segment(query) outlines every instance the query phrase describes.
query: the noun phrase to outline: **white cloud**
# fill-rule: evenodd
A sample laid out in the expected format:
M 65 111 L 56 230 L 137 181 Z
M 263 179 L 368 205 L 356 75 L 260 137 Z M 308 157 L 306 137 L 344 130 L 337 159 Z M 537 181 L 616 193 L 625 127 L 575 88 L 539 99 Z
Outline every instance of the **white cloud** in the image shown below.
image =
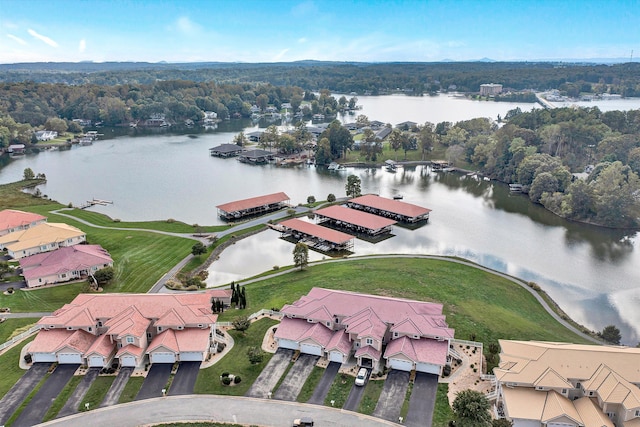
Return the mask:
M 272 62 L 277 62 L 281 61 L 284 56 L 289 50 L 290 49 L 286 48 L 279 52 L 272 60 Z
M 46 36 L 42 35 L 38 33 L 32 29 L 28 29 L 28 33 L 33 37 L 43 42 L 48 45 L 56 48 L 58 47 L 58 43 Z
M 7 36 L 8 37 L 20 44 L 23 45 L 27 45 L 27 42 L 24 40 L 14 35 L 10 34 L 6 34 Z
M 84 53 L 86 49 L 86 41 L 85 39 L 81 39 L 79 42 L 78 50 L 80 53 Z
M 298 39 L 298 43 L 302 44 L 307 42 L 307 38 L 303 37 Z
M 201 31 L 201 26 L 193 21 L 188 17 L 182 16 L 177 19 L 171 26 L 170 28 L 182 33 L 186 35 L 195 35 Z

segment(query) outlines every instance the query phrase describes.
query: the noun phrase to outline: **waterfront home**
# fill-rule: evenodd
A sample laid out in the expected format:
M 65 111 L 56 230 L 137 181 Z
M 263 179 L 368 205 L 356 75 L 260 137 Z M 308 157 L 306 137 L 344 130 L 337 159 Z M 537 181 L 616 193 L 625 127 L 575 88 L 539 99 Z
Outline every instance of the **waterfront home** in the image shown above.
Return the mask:
M 70 303 L 57 310 L 51 315 L 42 317 L 37 324 L 41 328 L 28 350 L 34 362 L 56 362 L 62 364 L 84 364 L 90 367 L 100 367 L 109 366 L 114 362 L 121 366 L 137 367 L 146 363 L 174 363 L 178 361 L 204 361 L 216 348 L 215 328 L 217 316 L 211 312 L 212 294 L 206 292 L 182 294 L 80 294 Z
M 62 247 L 54 251 L 42 253 L 19 259 L 27 287 L 35 287 L 87 278 L 102 268 L 113 266 L 113 260 L 107 251 L 98 245 L 73 245 L 75 246 Z
M 381 371 L 383 365 L 391 369 L 422 372 L 440 375 L 449 355 L 449 342 L 454 336 L 454 330 L 448 327 L 440 304 L 319 288 L 313 288 L 309 293 L 293 303 L 282 308 L 283 319 L 275 334 L 275 338 L 280 348 L 287 348 L 322 357 L 333 362 L 343 363 L 353 356 L 359 366 Z
M 0 211 L 0 237 L 10 233 L 21 230 L 25 230 L 39 224 L 47 221 L 47 218 L 41 215 L 29 212 L 25 212 L 17 210 L 8 209 Z
M 496 417 L 512 421 L 514 427 L 552 426 L 575 427 L 635 427 L 640 426 L 640 348 L 617 346 L 581 345 L 566 343 L 501 340 L 500 364 L 494 369 L 496 385 L 494 412 Z
M 57 138 L 58 134 L 56 131 L 53 131 L 44 130 L 40 131 L 36 131 L 35 134 L 37 140 L 40 141 L 48 141 Z
M 44 222 L 23 230 L 19 230 L 0 236 L 0 249 L 6 249 L 9 256 L 15 259 L 18 259 L 45 252 L 53 251 L 61 247 L 70 246 L 82 243 L 86 240 L 86 234 L 77 228 L 63 223 L 52 223 Z
M 21 155 L 25 154 L 25 150 L 26 146 L 23 144 L 12 144 L 7 147 L 7 151 L 11 156 Z

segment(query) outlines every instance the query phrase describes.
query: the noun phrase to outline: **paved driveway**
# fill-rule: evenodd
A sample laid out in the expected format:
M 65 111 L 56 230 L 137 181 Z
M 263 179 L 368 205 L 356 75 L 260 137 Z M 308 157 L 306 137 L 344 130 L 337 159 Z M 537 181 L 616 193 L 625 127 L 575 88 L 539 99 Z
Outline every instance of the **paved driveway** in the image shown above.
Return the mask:
M 193 394 L 195 384 L 201 364 L 201 362 L 181 362 L 177 371 L 174 377 L 169 391 L 169 395 L 180 395 Z
M 408 426 L 417 427 L 432 426 L 432 421 L 438 384 L 438 375 L 417 372 L 411 394 L 408 411 L 405 424 Z
M 269 392 L 271 392 L 289 365 L 294 350 L 284 349 L 278 349 L 255 381 L 247 392 L 245 396 L 252 397 L 267 398 Z
M 82 400 L 97 377 L 101 368 L 90 368 L 84 376 L 63 407 L 58 414 L 58 418 L 70 415 L 78 412 L 78 408 Z
M 324 401 L 335 378 L 340 368 L 341 364 L 336 362 L 330 362 L 325 371 L 320 381 L 316 387 L 313 394 L 309 400 L 308 403 L 323 405 Z
M 55 399 L 66 385 L 80 365 L 74 364 L 62 364 L 57 366 L 53 373 L 47 378 L 42 386 L 30 401 L 12 425 L 15 427 L 30 427 L 41 422 Z
M 117 404 L 121 394 L 128 381 L 128 380 L 133 372 L 133 367 L 122 367 L 120 371 L 111 385 L 105 396 L 105 397 L 99 407 L 105 407 Z
M 392 369 L 388 374 L 384 386 L 373 414 L 375 416 L 390 421 L 397 422 L 400 415 L 401 410 L 406 394 L 409 383 L 409 372 Z
M 0 401 L 0 425 L 4 425 L 40 381 L 46 374 L 52 363 L 34 363 L 4 396 Z
M 172 363 L 153 363 L 135 399 L 136 400 L 141 400 L 156 397 L 162 397 L 162 389 L 165 388 L 170 376 L 173 365 Z
M 300 354 L 300 355 L 275 393 L 274 398 L 281 400 L 295 401 L 303 386 L 307 378 L 313 369 L 319 357 L 308 354 Z
M 355 378 L 351 377 L 348 379 L 353 382 L 352 387 L 343 407 L 345 409 L 351 411 L 357 412 L 360 403 L 364 394 L 365 386 L 355 386 Z M 371 370 L 368 370 L 367 378 L 370 378 Z

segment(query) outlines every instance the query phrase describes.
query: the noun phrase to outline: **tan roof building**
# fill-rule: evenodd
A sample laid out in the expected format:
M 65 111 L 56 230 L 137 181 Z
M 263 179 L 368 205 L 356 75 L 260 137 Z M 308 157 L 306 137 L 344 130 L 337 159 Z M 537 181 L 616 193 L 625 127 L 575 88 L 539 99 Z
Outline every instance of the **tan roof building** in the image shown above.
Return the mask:
M 640 348 L 631 348 L 619 346 L 604 346 L 546 342 L 501 340 L 500 364 L 494 371 L 497 383 L 496 413 L 514 422 L 514 427 L 550 426 L 601 427 L 640 427 Z
M 12 232 L 0 237 L 0 249 L 7 249 L 9 255 L 15 259 L 19 259 L 24 257 L 55 250 L 61 247 L 72 246 L 86 241 L 86 234 L 78 228 L 62 223 L 50 223 L 44 222 L 28 228 Z

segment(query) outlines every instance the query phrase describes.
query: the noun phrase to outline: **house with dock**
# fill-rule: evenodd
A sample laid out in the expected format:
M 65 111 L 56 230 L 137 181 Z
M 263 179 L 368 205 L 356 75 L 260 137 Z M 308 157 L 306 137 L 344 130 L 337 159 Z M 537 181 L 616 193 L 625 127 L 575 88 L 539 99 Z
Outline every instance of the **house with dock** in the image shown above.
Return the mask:
M 499 365 L 494 370 L 496 384 L 494 416 L 512 421 L 514 427 L 552 426 L 573 427 L 640 427 L 640 349 L 618 346 L 581 345 L 568 343 L 552 342 L 499 340 L 501 351 Z
M 380 371 L 384 365 L 390 369 L 423 372 L 440 376 L 449 356 L 450 341 L 454 336 L 454 330 L 448 327 L 440 304 L 319 288 L 313 288 L 309 293 L 293 303 L 282 308 L 283 319 L 274 335 L 279 347 L 319 356 L 331 362 L 344 363 L 354 356 L 358 365 Z
M 15 259 L 18 259 L 41 253 L 53 251 L 61 247 L 77 245 L 86 241 L 86 234 L 78 228 L 62 223 L 53 223 L 43 222 L 24 230 L 20 230 L 0 236 L 0 249 L 6 249 L 9 256 Z
M 90 367 L 106 367 L 115 362 L 122 367 L 137 367 L 146 363 L 174 363 L 178 361 L 204 361 L 215 348 L 215 327 L 218 316 L 211 311 L 212 294 L 205 292 L 181 294 L 80 294 L 73 301 L 38 321 L 39 331 L 28 350 L 34 362 L 86 365 Z
M 227 203 L 217 206 L 219 216 L 228 221 L 232 221 L 242 219 L 253 216 L 260 215 L 279 210 L 289 206 L 289 197 L 284 192 L 280 192 L 267 195 L 250 198 Z

